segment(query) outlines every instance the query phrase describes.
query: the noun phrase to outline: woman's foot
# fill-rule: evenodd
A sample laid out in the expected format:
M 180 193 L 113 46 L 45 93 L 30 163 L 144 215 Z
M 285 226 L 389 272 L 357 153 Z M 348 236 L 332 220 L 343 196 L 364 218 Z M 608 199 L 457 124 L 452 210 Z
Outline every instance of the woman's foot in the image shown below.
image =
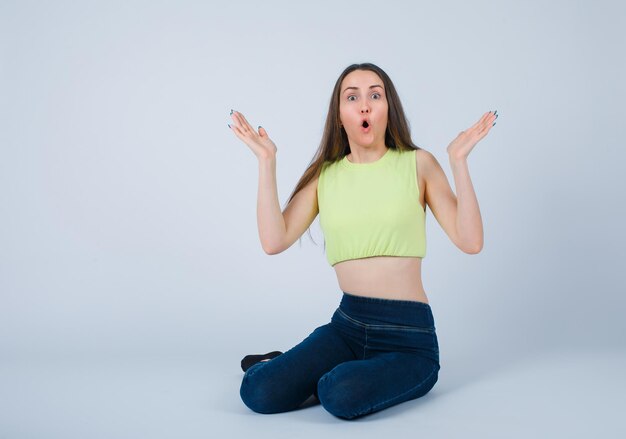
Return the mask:
M 282 351 L 274 351 L 264 354 L 256 354 L 246 355 L 241 361 L 241 369 L 245 372 L 253 365 L 259 362 L 268 361 L 282 354 Z

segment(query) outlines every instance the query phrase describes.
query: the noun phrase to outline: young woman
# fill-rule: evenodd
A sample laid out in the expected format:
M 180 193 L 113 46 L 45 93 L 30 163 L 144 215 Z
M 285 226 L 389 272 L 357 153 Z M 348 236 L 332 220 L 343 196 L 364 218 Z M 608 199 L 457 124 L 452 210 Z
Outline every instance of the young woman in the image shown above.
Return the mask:
M 496 112 L 486 112 L 475 125 L 460 134 L 446 147 L 457 191 L 455 196 L 441 167 L 433 155 L 412 143 L 407 121 L 395 87 L 386 73 L 374 64 L 351 64 L 340 75 L 333 90 L 323 136 L 319 149 L 289 198 L 285 209 L 281 212 L 277 194 L 276 173 L 276 147 L 264 128 L 253 129 L 241 113 L 231 110 L 233 133 L 248 146 L 259 160 L 258 225 L 261 244 L 266 254 L 277 254 L 289 248 L 308 228 L 319 212 L 328 262 L 335 270 L 343 296 L 329 323 L 318 327 L 303 341 L 285 353 L 277 351 L 262 355 L 248 355 L 242 361 L 244 375 L 240 390 L 241 399 L 251 410 L 261 413 L 277 413 L 296 409 L 313 394 L 326 410 L 341 419 L 353 419 L 424 395 L 436 384 L 439 368 L 439 350 L 433 315 L 421 279 L 421 261 L 426 251 L 425 218 L 427 204 L 451 241 L 461 250 L 470 254 L 478 253 L 483 247 L 483 229 L 478 203 L 469 175 L 467 158 L 471 150 L 495 126 Z

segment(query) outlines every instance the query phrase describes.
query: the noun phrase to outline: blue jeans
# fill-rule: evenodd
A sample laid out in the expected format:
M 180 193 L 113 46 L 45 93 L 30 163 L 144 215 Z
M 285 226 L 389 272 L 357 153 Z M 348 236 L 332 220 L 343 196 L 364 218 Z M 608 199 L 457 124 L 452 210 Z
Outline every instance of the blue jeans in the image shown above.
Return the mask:
M 344 293 L 340 305 L 334 313 L 329 323 L 318 327 L 303 341 L 272 360 L 255 364 L 246 371 L 241 384 L 240 395 L 245 405 L 255 412 L 269 414 L 289 411 L 297 408 L 313 394 L 326 410 L 339 418 L 351 419 L 378 411 L 425 395 L 436 383 L 440 367 L 438 343 L 430 304 L 422 302 L 365 297 Z

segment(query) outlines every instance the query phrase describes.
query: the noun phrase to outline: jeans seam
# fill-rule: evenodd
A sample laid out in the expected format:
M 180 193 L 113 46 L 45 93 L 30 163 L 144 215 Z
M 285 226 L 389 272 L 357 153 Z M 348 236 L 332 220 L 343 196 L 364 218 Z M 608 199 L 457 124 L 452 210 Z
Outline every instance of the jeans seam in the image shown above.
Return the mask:
M 355 324 L 356 324 L 365 328 L 378 329 L 395 329 L 409 331 L 421 332 L 430 333 L 434 333 L 434 329 L 427 328 L 415 327 L 396 325 L 386 325 L 370 324 L 366 324 L 355 319 L 351 317 L 344 312 L 339 308 L 338 309 L 339 313 L 347 319 Z
M 345 313 L 339 308 L 336 310 L 347 319 L 353 323 L 357 325 L 361 326 L 365 328 L 367 327 L 367 325 L 357 320 L 356 320 L 349 316 Z
M 363 351 L 363 360 L 367 359 L 366 358 L 366 354 L 367 346 L 368 339 L 367 328 L 365 328 L 365 341 Z

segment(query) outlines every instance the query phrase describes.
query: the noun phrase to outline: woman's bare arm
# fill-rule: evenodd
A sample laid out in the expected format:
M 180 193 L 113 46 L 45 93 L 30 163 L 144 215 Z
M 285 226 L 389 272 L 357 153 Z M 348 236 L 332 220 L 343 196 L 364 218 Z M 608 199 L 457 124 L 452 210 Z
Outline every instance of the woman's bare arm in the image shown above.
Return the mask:
M 258 158 L 259 172 L 257 207 L 257 219 L 259 236 L 263 250 L 268 254 L 277 254 L 287 249 L 300 237 L 313 221 L 318 214 L 317 195 L 317 178 L 313 180 L 295 195 L 283 212 L 281 212 L 278 196 L 276 176 L 276 155 L 277 149 L 264 128 L 260 127 L 258 133 L 253 129 L 242 114 L 238 112 L 233 112 L 233 126 L 231 127 L 237 136 L 248 145 Z
M 451 168 L 453 173 L 457 194 L 453 193 L 443 170 L 432 154 L 426 154 L 426 189 L 425 194 L 427 202 L 437 220 L 453 243 L 464 252 L 474 254 L 482 251 L 484 238 L 482 220 L 477 198 L 472 184 L 467 163 L 467 157 L 478 142 L 487 135 L 489 131 L 495 124 L 496 112 L 489 112 L 484 114 L 478 122 L 468 129 L 460 133 L 450 144 L 447 148 Z
M 268 254 L 274 254 L 278 252 L 285 238 L 286 232 L 286 226 L 284 218 L 280 208 L 278 197 L 276 177 L 276 158 L 259 159 L 259 175 L 257 205 L 257 219 L 259 236 L 263 250 Z

